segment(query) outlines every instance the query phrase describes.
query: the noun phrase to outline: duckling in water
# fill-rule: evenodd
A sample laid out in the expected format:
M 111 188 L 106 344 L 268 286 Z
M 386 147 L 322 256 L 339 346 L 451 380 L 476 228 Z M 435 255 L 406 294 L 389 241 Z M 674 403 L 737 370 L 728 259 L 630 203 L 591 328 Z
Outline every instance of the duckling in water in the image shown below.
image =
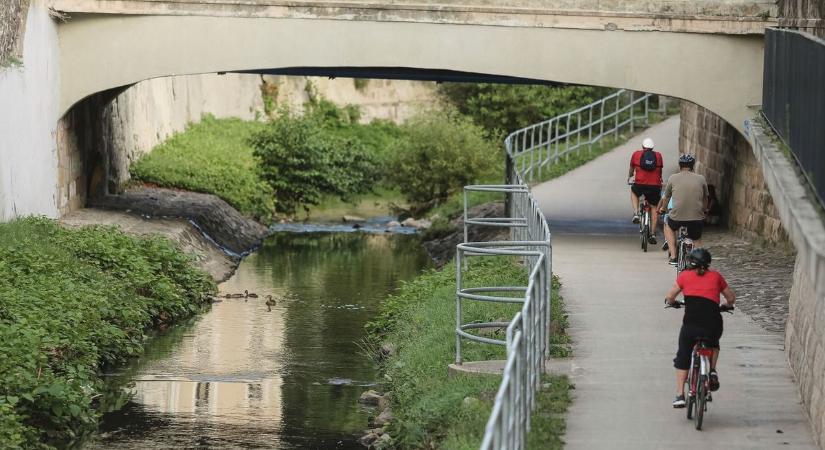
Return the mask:
M 250 298 L 258 298 L 258 295 L 255 293 L 249 293 L 248 290 L 245 290 L 244 292 L 244 296 Z
M 268 309 L 268 311 L 271 311 L 271 307 L 276 305 L 277 304 L 276 300 L 273 299 L 271 295 L 267 295 L 266 298 L 267 299 L 265 303 L 267 305 Z

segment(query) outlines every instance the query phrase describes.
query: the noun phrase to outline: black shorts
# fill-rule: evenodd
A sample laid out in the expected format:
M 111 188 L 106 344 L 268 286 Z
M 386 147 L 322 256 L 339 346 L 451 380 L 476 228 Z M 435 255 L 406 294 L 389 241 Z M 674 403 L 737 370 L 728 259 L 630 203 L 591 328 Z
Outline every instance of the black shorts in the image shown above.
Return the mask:
M 679 336 L 677 354 L 673 361 L 675 369 L 685 370 L 689 370 L 692 350 L 695 343 L 696 338 L 702 337 L 707 339 L 706 341 L 709 348 L 719 349 L 719 341 L 723 332 L 722 321 L 720 316 L 718 323 L 710 326 L 706 325 L 683 323 Z
M 652 208 L 656 208 L 656 206 L 659 202 L 661 197 L 661 186 L 645 185 L 637 184 L 633 184 L 631 187 L 632 192 L 637 196 L 644 195 L 648 202 Z
M 701 239 L 703 231 L 703 227 L 704 223 L 703 220 L 682 221 L 676 220 L 669 216 L 666 222 L 670 229 L 674 231 L 678 231 L 681 226 L 685 226 L 687 230 L 688 237 L 693 240 L 697 240 Z

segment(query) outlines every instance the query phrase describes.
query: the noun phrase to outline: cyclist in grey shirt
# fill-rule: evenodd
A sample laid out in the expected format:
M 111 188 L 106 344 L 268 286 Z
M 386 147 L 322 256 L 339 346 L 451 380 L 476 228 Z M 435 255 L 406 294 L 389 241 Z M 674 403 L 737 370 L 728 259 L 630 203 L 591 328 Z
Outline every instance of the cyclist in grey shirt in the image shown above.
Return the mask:
M 695 158 L 691 155 L 685 154 L 679 157 L 680 172 L 669 176 L 663 195 L 658 205 L 659 212 L 663 212 L 671 197 L 674 199 L 674 207 L 668 214 L 668 220 L 663 232 L 668 243 L 669 257 L 669 264 L 676 265 L 676 237 L 675 233 L 682 225 L 687 228 L 688 237 L 694 241 L 696 248 L 702 247 L 701 241 L 704 219 L 708 205 L 708 188 L 704 177 L 693 172 Z

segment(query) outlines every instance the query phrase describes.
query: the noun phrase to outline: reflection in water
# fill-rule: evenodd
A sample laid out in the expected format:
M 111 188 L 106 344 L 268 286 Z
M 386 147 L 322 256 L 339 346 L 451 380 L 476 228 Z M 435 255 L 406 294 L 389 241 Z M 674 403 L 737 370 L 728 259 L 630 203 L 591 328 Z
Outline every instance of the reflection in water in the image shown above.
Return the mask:
M 89 447 L 126 448 L 359 448 L 354 439 L 366 426 L 368 414 L 356 404 L 359 394 L 376 380 L 372 362 L 359 349 L 365 322 L 375 315 L 378 303 L 402 280 L 411 278 L 429 262 L 413 236 L 357 233 L 337 234 L 305 234 L 279 233 L 268 239 L 259 251 L 245 259 L 235 276 L 221 286 L 221 293 L 255 292 L 259 298 L 224 300 L 190 325 L 179 326 L 155 340 L 139 362 L 116 379 L 134 381 L 134 399 L 118 412 L 107 415 L 102 426 L 103 438 Z M 271 294 L 278 302 L 268 313 L 265 295 Z

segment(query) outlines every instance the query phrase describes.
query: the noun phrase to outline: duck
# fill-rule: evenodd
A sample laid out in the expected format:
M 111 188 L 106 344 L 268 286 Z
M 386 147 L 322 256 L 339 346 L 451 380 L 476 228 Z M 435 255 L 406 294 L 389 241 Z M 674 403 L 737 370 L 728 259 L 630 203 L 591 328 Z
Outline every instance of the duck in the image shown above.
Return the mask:
M 273 299 L 271 295 L 267 295 L 266 298 L 267 299 L 265 303 L 267 305 L 268 309 L 268 311 L 271 311 L 271 307 L 276 305 L 277 304 L 276 300 Z
M 244 296 L 245 295 L 241 293 L 238 293 L 234 294 L 227 294 L 227 297 L 230 298 L 243 298 Z
M 249 293 L 248 289 L 247 291 L 246 289 L 244 292 L 244 297 L 251 298 L 258 298 L 258 295 L 255 293 Z

